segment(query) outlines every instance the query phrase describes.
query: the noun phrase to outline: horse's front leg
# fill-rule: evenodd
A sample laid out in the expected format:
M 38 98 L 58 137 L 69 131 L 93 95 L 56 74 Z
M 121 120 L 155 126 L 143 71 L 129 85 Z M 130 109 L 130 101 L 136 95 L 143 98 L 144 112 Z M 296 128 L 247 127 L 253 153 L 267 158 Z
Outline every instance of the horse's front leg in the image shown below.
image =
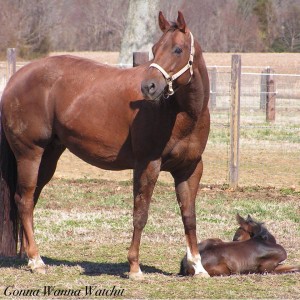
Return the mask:
M 172 173 L 175 181 L 175 185 L 177 200 L 180 207 L 184 227 L 187 246 L 187 263 L 190 270 L 194 270 L 194 275 L 199 275 L 209 277 L 208 272 L 204 268 L 201 262 L 201 257 L 197 245 L 196 226 L 195 200 L 197 193 L 198 189 L 200 180 L 203 170 L 203 165 L 201 160 L 196 166 L 192 166 L 190 170 L 182 170 Z
M 143 275 L 140 268 L 139 263 L 139 250 L 142 232 L 147 222 L 149 206 L 153 191 L 155 185 L 160 171 L 160 161 L 154 161 L 150 162 L 137 163 L 134 172 L 134 186 L 133 190 L 134 194 L 133 225 L 134 229 L 133 234 L 131 245 L 128 254 L 128 260 L 130 265 L 130 269 L 129 278 L 134 279 L 143 279 Z

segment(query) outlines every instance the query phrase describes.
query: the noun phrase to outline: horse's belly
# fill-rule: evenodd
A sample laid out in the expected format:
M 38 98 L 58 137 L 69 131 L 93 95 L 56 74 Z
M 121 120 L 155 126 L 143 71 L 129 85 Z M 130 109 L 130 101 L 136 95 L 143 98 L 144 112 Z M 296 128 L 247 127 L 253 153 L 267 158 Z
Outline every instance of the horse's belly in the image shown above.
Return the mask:
M 59 126 L 56 131 L 58 137 L 61 143 L 65 145 L 73 154 L 90 164 L 104 169 L 115 170 L 130 169 L 133 165 L 133 157 L 131 143 L 129 135 L 126 131 L 121 132 L 116 131 L 112 133 L 108 133 L 109 130 L 104 131 L 94 126 L 87 130 L 71 130 L 68 128 Z
M 126 147 L 126 145 L 120 149 L 115 148 L 111 146 L 110 147 L 96 142 L 72 142 L 68 143 L 67 141 L 66 146 L 72 153 L 80 158 L 86 162 L 90 164 L 103 169 L 112 170 L 116 170 L 131 169 L 133 165 L 133 158 L 132 153 L 130 147 Z

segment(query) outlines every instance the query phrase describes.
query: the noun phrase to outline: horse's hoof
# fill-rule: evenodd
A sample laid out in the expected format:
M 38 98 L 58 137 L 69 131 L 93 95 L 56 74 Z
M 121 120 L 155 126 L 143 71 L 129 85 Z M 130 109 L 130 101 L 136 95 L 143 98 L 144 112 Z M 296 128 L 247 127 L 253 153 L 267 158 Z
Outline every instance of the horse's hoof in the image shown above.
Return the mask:
M 141 272 L 130 272 L 129 275 L 129 279 L 136 281 L 141 281 L 145 279 L 143 273 Z
M 194 277 L 199 278 L 209 278 L 210 276 L 208 273 L 204 272 L 196 274 L 195 273 Z
M 28 267 L 30 268 L 33 273 L 45 274 L 46 272 L 46 268 L 47 268 L 45 264 L 39 255 L 38 257 L 29 259 L 28 263 Z
M 31 270 L 33 274 L 34 273 L 41 274 L 46 274 L 47 272 L 47 267 L 45 266 L 41 267 L 39 267 Z

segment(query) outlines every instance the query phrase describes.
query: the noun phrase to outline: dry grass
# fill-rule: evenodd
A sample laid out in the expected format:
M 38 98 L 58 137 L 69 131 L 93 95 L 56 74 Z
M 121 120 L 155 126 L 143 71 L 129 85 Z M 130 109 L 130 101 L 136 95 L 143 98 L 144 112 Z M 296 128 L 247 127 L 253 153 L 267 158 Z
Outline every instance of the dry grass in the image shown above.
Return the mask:
M 300 291 L 300 274 L 276 275 L 249 275 L 207 279 L 178 277 L 179 263 L 184 253 L 184 234 L 172 184 L 158 183 L 152 202 L 149 220 L 143 235 L 141 251 L 142 268 L 146 274 L 145 281 L 136 283 L 127 279 L 128 266 L 126 261 L 127 249 L 130 243 L 132 228 L 132 198 L 131 183 L 126 181 L 119 182 L 94 179 L 81 179 L 75 180 L 55 179 L 45 189 L 35 211 L 36 236 L 42 254 L 49 267 L 47 275 L 32 274 L 25 269 L 25 261 L 16 259 L 0 259 L 0 295 L 2 299 L 5 286 L 12 285 L 19 289 L 43 289 L 45 285 L 65 289 L 80 289 L 84 291 L 85 286 L 93 286 L 99 289 L 116 287 L 124 289 L 124 298 L 257 298 L 297 298 Z M 268 188 L 269 189 L 247 188 L 233 192 L 221 186 L 212 188 L 204 186 L 199 194 L 197 203 L 198 231 L 198 238 L 218 237 L 224 240 L 230 240 L 236 228 L 235 219 L 236 211 L 245 216 L 249 213 L 258 219 L 265 221 L 268 228 L 277 238 L 278 242 L 284 246 L 289 254 L 288 263 L 299 263 L 300 251 L 300 219 L 299 194 L 294 192 Z M 60 299 L 70 298 L 65 296 Z

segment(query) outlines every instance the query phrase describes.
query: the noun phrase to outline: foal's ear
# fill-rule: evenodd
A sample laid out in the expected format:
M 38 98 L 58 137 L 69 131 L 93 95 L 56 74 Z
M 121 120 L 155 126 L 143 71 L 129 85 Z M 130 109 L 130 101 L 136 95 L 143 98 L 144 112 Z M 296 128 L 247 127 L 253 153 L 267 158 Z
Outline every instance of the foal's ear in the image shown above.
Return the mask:
M 165 18 L 162 12 L 160 10 L 159 15 L 159 25 L 160 29 L 164 32 L 168 30 L 170 28 L 170 24 L 169 23 Z
M 252 217 L 248 214 L 246 222 L 247 221 L 248 222 L 252 221 L 253 223 L 253 221 Z
M 183 15 L 181 11 L 178 11 L 177 25 L 180 31 L 184 32 L 185 34 L 186 32 L 186 25 Z
M 242 224 L 246 223 L 246 220 L 243 218 L 237 213 L 236 218 L 236 219 L 238 223 L 238 224 L 242 225 Z
M 250 232 L 251 230 L 249 223 L 246 221 L 248 220 L 246 220 L 238 214 L 237 214 L 236 218 L 238 223 L 242 229 L 243 229 L 247 232 Z

